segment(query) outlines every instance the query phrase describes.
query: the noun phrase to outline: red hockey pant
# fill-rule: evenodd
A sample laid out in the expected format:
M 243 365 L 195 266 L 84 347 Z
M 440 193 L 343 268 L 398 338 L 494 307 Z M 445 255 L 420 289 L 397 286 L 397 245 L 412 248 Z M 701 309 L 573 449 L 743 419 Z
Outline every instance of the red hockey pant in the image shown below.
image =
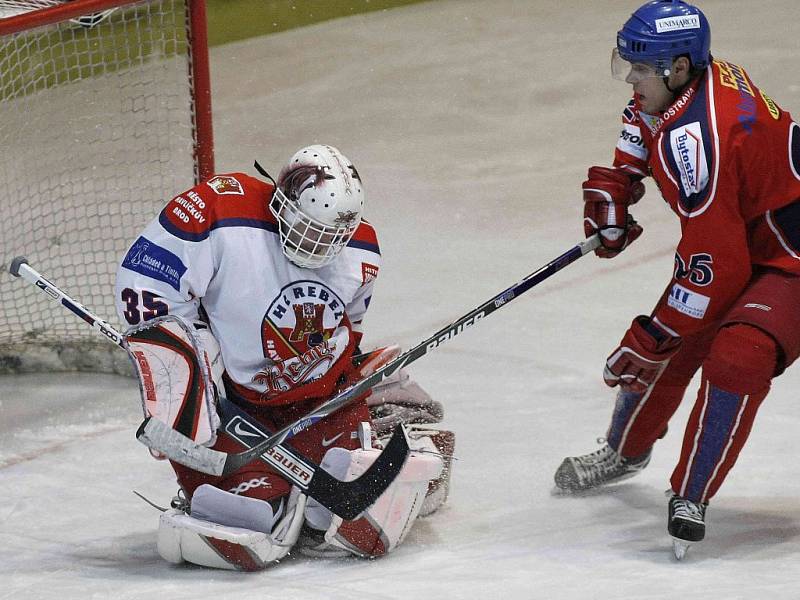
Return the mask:
M 240 470 L 225 477 L 217 477 L 198 472 L 176 463 L 172 463 L 180 484 L 189 499 L 200 484 L 210 484 L 226 491 L 267 501 L 274 501 L 288 494 L 292 486 L 271 467 L 258 458 Z M 366 400 L 362 399 L 341 409 L 287 441 L 287 445 L 293 448 L 309 459 L 319 464 L 327 450 L 335 446 L 351 450 L 361 447 L 357 435 L 358 423 L 362 421 L 371 422 Z M 301 417 L 313 408 L 313 404 L 300 402 L 251 414 L 252 417 L 270 431 L 274 432 Z M 220 430 L 214 449 L 226 452 L 240 452 L 246 450 L 244 446 Z
M 698 334 L 684 339 L 681 348 L 657 382 L 645 394 L 619 393 L 607 436 L 609 443 L 624 456 L 637 456 L 647 451 L 664 432 L 670 419 L 677 409 L 694 374 L 702 366 L 701 387 L 685 430 L 681 456 L 671 478 L 673 492 L 696 502 L 708 502 L 714 495 L 733 466 L 750 433 L 757 410 L 769 389 L 771 380 L 797 359 L 800 352 L 800 278 L 775 271 L 762 271 L 754 275 L 748 286 L 723 319 Z

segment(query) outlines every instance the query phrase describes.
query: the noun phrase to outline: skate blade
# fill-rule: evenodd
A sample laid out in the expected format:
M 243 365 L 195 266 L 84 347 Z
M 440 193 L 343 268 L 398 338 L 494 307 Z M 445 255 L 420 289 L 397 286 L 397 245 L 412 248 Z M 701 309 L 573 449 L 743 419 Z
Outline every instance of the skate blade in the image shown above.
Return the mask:
M 691 545 L 691 542 L 675 538 L 671 538 L 673 539 L 673 552 L 676 559 L 680 561 L 684 558 L 688 550 Z

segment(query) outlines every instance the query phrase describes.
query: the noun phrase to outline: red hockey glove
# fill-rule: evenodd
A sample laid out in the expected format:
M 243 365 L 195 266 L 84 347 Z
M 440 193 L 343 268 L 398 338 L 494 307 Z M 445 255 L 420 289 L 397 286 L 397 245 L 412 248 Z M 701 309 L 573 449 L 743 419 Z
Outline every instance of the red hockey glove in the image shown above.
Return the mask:
M 587 238 L 598 232 L 602 245 L 594 251 L 596 255 L 603 258 L 612 258 L 618 254 L 642 234 L 642 229 L 628 212 L 628 206 L 637 202 L 644 194 L 645 188 L 642 182 L 634 179 L 621 169 L 592 166 L 588 172 L 588 179 L 582 183 L 584 206 L 584 230 Z
M 640 315 L 635 318 L 618 347 L 608 358 L 604 371 L 604 382 L 611 387 L 619 385 L 627 391 L 642 393 L 656 381 L 672 356 L 677 352 L 682 338 L 671 335 L 646 316 Z

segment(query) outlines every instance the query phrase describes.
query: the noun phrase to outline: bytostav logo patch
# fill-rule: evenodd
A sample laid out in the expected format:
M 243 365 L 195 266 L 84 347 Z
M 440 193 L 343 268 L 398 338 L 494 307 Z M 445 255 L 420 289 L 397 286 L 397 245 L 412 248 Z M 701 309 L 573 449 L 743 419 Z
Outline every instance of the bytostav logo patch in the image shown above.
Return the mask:
M 699 122 L 693 122 L 670 131 L 670 143 L 674 158 L 678 168 L 684 193 L 687 197 L 697 193 L 705 188 L 709 180 L 709 173 L 702 134 Z

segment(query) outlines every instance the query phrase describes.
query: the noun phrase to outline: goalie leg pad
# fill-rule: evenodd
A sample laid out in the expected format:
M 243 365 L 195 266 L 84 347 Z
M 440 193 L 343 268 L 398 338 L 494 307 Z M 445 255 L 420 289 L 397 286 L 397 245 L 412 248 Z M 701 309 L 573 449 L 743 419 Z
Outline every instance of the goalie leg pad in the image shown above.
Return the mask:
M 170 315 L 148 321 L 142 325 L 129 329 L 125 335 L 126 345 L 139 377 L 144 415 L 153 417 L 167 424 L 194 441 L 211 446 L 215 442 L 219 419 L 216 409 L 215 388 L 212 370 L 221 373 L 223 369 L 217 342 L 208 329 L 197 330 L 191 323 L 179 317 Z
M 191 515 L 175 509 L 164 512 L 160 518 L 157 546 L 160 556 L 170 563 L 177 564 L 185 562 L 207 567 L 231 570 L 259 571 L 286 556 L 298 539 L 302 525 L 306 498 L 297 487 L 292 489 L 283 518 L 279 514 L 274 516 L 268 502 L 244 498 L 219 490 L 219 494 L 212 492 L 193 499 L 193 510 Z M 271 532 L 259 531 L 235 525 L 262 523 L 262 517 L 267 517 L 270 522 L 276 521 Z M 243 505 L 242 500 L 264 504 L 261 509 Z M 218 522 L 207 520 L 213 517 Z
M 402 542 L 422 508 L 430 481 L 440 476 L 443 468 L 443 459 L 437 454 L 412 452 L 396 479 L 374 504 L 355 520 L 345 521 L 310 498 L 306 510 L 307 523 L 311 528 L 324 531 L 324 541 L 316 546 L 302 549 L 303 553 L 312 556 L 336 554 L 342 551 L 364 557 L 376 557 L 390 552 Z M 369 449 L 348 450 L 341 448 L 332 448 L 326 453 L 321 466 L 337 478 L 346 481 L 356 479 L 372 464 L 379 454 L 379 450 Z
M 425 498 L 419 516 L 426 517 L 438 510 L 446 501 L 449 495 L 453 456 L 455 448 L 455 435 L 452 431 L 442 430 L 424 429 L 423 426 L 412 426 L 409 431 L 410 447 L 414 450 L 439 455 L 443 462 L 443 467 L 440 475 L 429 482 Z

